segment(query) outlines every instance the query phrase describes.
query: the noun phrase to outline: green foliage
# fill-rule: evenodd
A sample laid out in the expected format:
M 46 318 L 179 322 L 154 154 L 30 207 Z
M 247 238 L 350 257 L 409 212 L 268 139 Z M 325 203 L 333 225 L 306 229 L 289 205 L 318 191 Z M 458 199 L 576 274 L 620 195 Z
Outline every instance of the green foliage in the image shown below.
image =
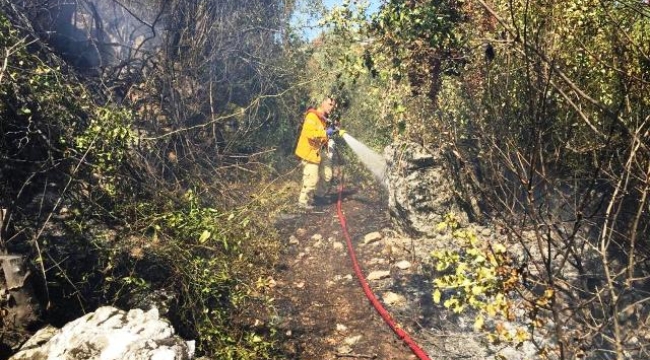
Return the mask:
M 92 154 L 97 158 L 98 166 L 107 171 L 112 172 L 116 170 L 111 163 L 120 163 L 127 157 L 127 151 L 137 142 L 137 136 L 131 128 L 132 116 L 128 110 L 113 109 L 98 107 L 94 109 L 94 115 L 91 119 L 89 125 L 82 134 L 75 139 L 75 147 L 79 152 L 83 152 L 90 148 L 93 148 Z
M 46 179 L 60 186 L 64 177 L 85 174 L 93 174 L 93 178 L 99 179 L 102 189 L 98 191 L 114 196 L 119 186 L 117 170 L 124 165 L 125 160 L 135 141 L 136 135 L 131 127 L 132 117 L 128 110 L 111 106 L 98 106 L 93 103 L 92 94 L 73 74 L 63 72 L 59 60 L 38 52 L 28 51 L 29 36 L 20 37 L 4 18 L 0 25 L 1 37 L 7 46 L 6 59 L 7 66 L 1 69 L 0 98 L 1 126 L 3 130 L 0 152 L 12 177 L 3 195 L 8 203 L 15 201 L 19 203 L 29 202 L 38 190 L 43 188 L 40 182 Z M 45 172 L 48 176 L 27 180 L 35 174 Z M 29 191 L 20 191 L 24 183 Z M 25 199 L 14 199 L 19 193 Z
M 132 127 L 132 114 L 127 110 L 114 109 L 103 107 L 95 107 L 86 129 L 72 140 L 74 149 L 79 153 L 89 157 L 92 168 L 93 176 L 97 178 L 99 185 L 104 192 L 113 198 L 117 194 L 118 170 L 124 165 L 138 138 Z
M 201 351 L 221 359 L 248 359 L 253 358 L 268 359 L 274 348 L 274 343 L 266 334 L 258 333 L 254 330 L 238 329 L 232 323 L 237 314 L 242 312 L 246 307 L 256 302 L 258 307 L 271 307 L 271 300 L 262 296 L 247 284 L 241 282 L 240 276 L 245 275 L 239 271 L 237 263 L 243 260 L 216 254 L 207 257 L 199 252 L 177 248 L 174 252 L 175 261 L 185 261 L 185 264 L 178 264 L 180 285 L 184 286 L 182 294 L 184 300 L 181 304 L 183 320 L 186 324 L 192 324 Z
M 278 245 L 266 216 L 270 211 L 258 209 L 247 203 L 234 205 L 240 198 L 251 199 L 243 188 L 233 188 L 225 196 L 223 190 L 233 178 L 255 177 L 258 169 L 247 163 L 225 172 L 202 150 L 207 147 L 200 131 L 179 130 L 177 139 L 165 134 L 142 143 L 135 134 L 152 127 L 151 138 L 160 135 L 170 123 L 184 127 L 196 108 L 194 104 L 218 97 L 215 108 L 220 114 L 230 98 L 238 104 L 237 110 L 251 109 L 265 94 L 255 92 L 262 87 L 275 95 L 275 90 L 260 84 L 258 74 L 267 71 L 251 69 L 249 61 L 237 62 L 230 79 L 246 73 L 250 82 L 243 81 L 228 88 L 217 86 L 223 93 L 192 92 L 190 96 L 177 101 L 163 101 L 167 106 L 178 105 L 178 113 L 152 104 L 167 96 L 176 96 L 189 89 L 174 82 L 172 94 L 151 93 L 141 98 L 144 108 L 155 107 L 155 120 L 143 109 L 130 110 L 128 102 L 112 103 L 113 95 L 103 86 L 86 86 L 95 79 L 80 78 L 61 69 L 71 69 L 64 62 L 14 29 L 6 18 L 0 17 L 0 37 L 7 66 L 0 68 L 0 126 L 3 131 L 0 139 L 2 203 L 12 204 L 14 213 L 12 226 L 38 242 L 40 255 L 36 262 L 43 265 L 43 283 L 47 283 L 52 305 L 49 313 L 62 322 L 97 306 L 112 302 L 126 306 L 132 305 L 132 300 L 162 289 L 177 294 L 178 302 L 172 310 L 174 325 L 187 338 L 197 339 L 202 353 L 225 359 L 270 358 L 274 347 L 271 328 L 251 328 L 241 320 L 254 308 L 261 320 L 271 304 L 263 282 L 277 255 Z M 234 143 L 229 149 L 251 151 L 250 135 L 275 114 L 271 101 L 242 114 L 241 124 L 251 127 L 226 139 Z M 52 213 L 39 213 L 28 207 L 38 193 L 50 185 L 55 189 L 54 200 L 63 199 Z M 270 32 L 267 46 L 258 46 L 259 33 L 247 38 L 248 49 L 266 51 L 269 58 L 278 48 Z M 188 65 L 202 56 L 184 53 L 183 81 L 202 72 Z M 245 26 L 247 19 L 262 27 L 266 20 L 264 7 L 256 7 L 256 13 L 251 13 L 236 26 Z M 175 163 L 165 162 L 170 148 L 184 161 L 182 169 L 172 167 Z M 211 58 L 210 69 L 239 57 Z M 31 242 L 16 240 L 11 245 L 17 248 L 35 249 Z M 48 230 L 36 236 L 44 218 L 49 219 Z M 159 85 L 161 80 L 153 75 L 146 78 Z M 136 92 L 146 87 L 138 84 L 131 89 Z M 276 9 L 275 25 L 283 11 Z M 241 2 L 230 2 L 231 8 L 237 9 Z M 178 118 L 166 117 L 169 113 L 180 114 Z M 215 125 L 211 130 L 213 136 L 219 128 Z M 148 96 L 159 100 L 147 102 Z
M 395 80 L 406 80 L 414 93 L 425 93 L 430 99 L 435 100 L 440 89 L 440 82 L 443 75 L 459 75 L 463 72 L 466 62 L 467 42 L 466 35 L 461 26 L 467 19 L 462 2 L 425 0 L 415 1 L 396 1 L 388 1 L 373 20 L 372 33 L 378 41 L 373 56 L 379 62 L 390 64 L 388 75 Z
M 531 141 L 530 129 L 535 127 L 549 152 L 561 151 L 569 166 L 581 172 L 589 170 L 582 167 L 592 161 L 585 158 L 593 150 L 621 140 L 615 136 L 607 137 L 613 124 L 631 124 L 644 117 L 642 109 L 648 98 L 641 95 L 645 86 L 642 80 L 644 71 L 643 65 L 647 57 L 641 48 L 647 43 L 639 31 L 648 27 L 648 19 L 636 11 L 635 7 L 592 1 L 565 1 L 552 7 L 530 4 L 526 9 L 523 3 L 515 3 L 510 12 L 514 14 L 512 23 L 504 26 L 510 44 L 517 38 L 523 42 L 521 55 L 507 46 L 497 46 L 496 51 L 504 56 L 496 58 L 492 67 L 506 69 L 506 76 L 499 76 L 497 72 L 487 78 L 489 84 L 486 90 L 486 106 L 493 115 L 489 126 L 507 126 L 520 146 Z M 540 99 L 539 106 L 530 106 L 529 99 Z M 538 76 L 528 76 L 533 70 Z M 516 71 L 519 67 L 528 71 Z M 579 94 L 577 99 L 570 94 Z M 559 150 L 566 145 L 567 150 Z
M 274 329 L 249 329 L 238 326 L 243 316 L 254 308 L 260 318 L 272 305 L 272 300 L 266 294 L 268 285 L 261 280 L 277 255 L 277 242 L 268 239 L 269 234 L 264 221 L 254 220 L 256 215 L 249 206 L 229 211 L 219 210 L 206 206 L 203 199 L 194 191 L 188 189 L 182 200 L 182 206 L 176 205 L 173 209 L 156 214 L 151 207 L 142 210 L 150 214 L 142 218 L 141 224 L 146 224 L 153 248 L 170 272 L 169 279 L 152 287 L 169 286 L 181 291 L 177 312 L 178 321 L 189 337 L 196 338 L 200 352 L 222 359 L 247 359 L 252 358 L 269 359 L 275 348 L 272 336 Z
M 313 46 L 313 54 L 308 70 L 316 79 L 310 86 L 311 97 L 316 100 L 326 92 L 333 93 L 339 100 L 340 107 L 333 116 L 340 119 L 343 127 L 348 133 L 370 145 L 381 148 L 391 142 L 393 138 L 404 131 L 404 112 L 398 111 L 403 108 L 404 93 L 409 90 L 398 84 L 393 83 L 391 78 L 385 75 L 390 69 L 386 68 L 383 63 L 375 59 L 375 49 L 372 38 L 368 32 L 367 2 L 344 2 L 342 6 L 336 7 L 326 15 L 322 22 L 327 30 Z
M 396 44 L 415 43 L 419 46 L 427 46 L 434 49 L 452 49 L 463 45 L 461 36 L 455 29 L 455 25 L 463 20 L 463 15 L 458 6 L 452 2 L 444 1 L 409 1 L 393 0 L 386 3 L 381 12 L 374 20 L 374 30 L 387 40 L 392 41 Z M 408 49 L 404 46 L 399 46 L 394 49 L 398 51 Z
M 514 291 L 521 287 L 521 278 L 508 254 L 506 247 L 500 243 L 481 243 L 472 231 L 459 228 L 458 221 L 453 214 L 447 214 L 444 222 L 437 225 L 439 231 L 449 230 L 452 234 L 455 242 L 459 244 L 460 250 L 438 250 L 431 253 L 437 272 L 442 272 L 442 276 L 437 277 L 434 281 L 433 299 L 436 304 L 442 302 L 445 307 L 456 313 L 461 313 L 470 309 L 476 311 L 474 326 L 475 331 L 485 330 L 487 324 L 491 324 L 487 335 L 494 342 L 502 341 L 510 343 L 519 344 L 529 339 L 527 331 L 521 328 L 509 329 L 503 323 L 515 320 L 515 314 L 516 306 L 510 295 Z
M 154 219 L 150 226 L 156 231 L 164 229 L 170 233 L 168 235 L 175 239 L 178 239 L 189 245 L 193 245 L 220 246 L 227 251 L 232 247 L 236 248 L 239 244 L 239 240 L 235 243 L 229 241 L 228 236 L 228 230 L 237 227 L 241 227 L 245 228 L 248 223 L 248 219 L 244 219 L 238 224 L 222 224 L 220 220 L 224 215 L 215 209 L 206 207 L 200 204 L 200 199 L 193 190 L 188 190 L 185 194 L 185 207 L 183 208 L 164 213 L 159 217 Z M 227 222 L 230 222 L 236 218 L 234 213 L 228 217 Z M 248 237 L 250 233 L 245 233 L 244 238 Z
M 354 136 L 369 144 L 375 144 L 379 149 L 399 137 L 408 137 L 424 143 L 440 138 L 444 130 L 433 119 L 431 101 L 440 89 L 441 75 L 446 74 L 456 74 L 462 71 L 465 61 L 465 34 L 458 25 L 467 19 L 460 5 L 446 2 L 424 1 L 406 2 L 392 1 L 385 4 L 379 13 L 368 19 L 363 3 L 346 3 L 334 9 L 324 20 L 328 30 L 317 47 L 314 58 L 316 73 L 323 73 L 322 81 L 314 83 L 321 88 L 336 88 L 345 97 L 348 105 L 342 117 L 344 127 Z
M 471 24 L 459 26 L 467 37 L 466 67 L 459 78 L 443 78 L 435 115 L 457 159 L 473 168 L 468 174 L 455 174 L 474 187 L 483 199 L 484 209 L 506 222 L 525 252 L 531 257 L 527 262 L 536 269 L 532 289 L 513 285 L 521 302 L 517 314 L 525 314 L 529 334 L 552 340 L 552 345 L 539 345 L 541 351 L 563 358 L 585 357 L 584 348 L 594 348 L 589 357 L 612 348 L 619 358 L 634 356 L 625 352 L 625 337 L 633 335 L 635 325 L 618 323 L 616 319 L 594 316 L 594 312 L 617 313 L 630 299 L 616 284 L 627 283 L 625 266 L 615 265 L 621 250 L 630 254 L 624 262 L 645 276 L 650 269 L 634 263 L 637 249 L 624 250 L 637 236 L 635 221 L 627 215 L 644 211 L 636 199 L 646 199 L 646 184 L 628 183 L 631 178 L 645 177 L 643 168 L 630 164 L 648 159 L 647 149 L 637 141 L 637 134 L 647 132 L 647 120 L 648 27 L 650 23 L 646 6 L 638 2 L 604 2 L 585 0 L 574 0 L 555 3 L 512 1 L 481 2 L 485 16 L 472 15 Z M 441 267 L 451 274 L 436 281 L 441 287 L 436 298 L 452 293 L 446 305 L 455 310 L 475 309 L 478 313 L 477 324 L 483 326 L 490 324 L 485 302 L 494 301 L 496 294 L 508 295 L 505 287 L 513 269 L 508 259 L 498 260 L 496 269 L 490 262 L 490 255 L 497 257 L 498 249 L 473 245 L 470 235 L 459 233 L 466 241 L 462 251 L 436 254 Z M 578 278 L 594 276 L 611 281 L 595 290 L 568 275 L 573 271 L 578 272 Z M 622 237 L 603 234 L 594 236 L 603 221 L 611 224 Z M 607 203 L 613 209 L 627 209 L 615 215 L 599 212 L 598 204 Z M 506 276 L 494 288 L 484 282 L 494 273 Z M 611 189 L 630 192 L 629 199 L 617 198 L 610 201 Z M 578 304 L 591 308 L 591 312 L 562 312 Z M 549 228 L 524 237 L 521 227 Z M 507 320 L 509 304 L 499 311 L 489 312 Z M 576 223 L 570 231 L 558 223 L 568 220 Z M 471 298 L 475 283 L 480 294 L 485 297 Z M 635 219 L 647 225 L 647 217 L 639 215 Z M 592 233 L 588 235 L 580 232 L 585 227 Z M 595 216 L 587 220 L 586 210 Z M 597 253 L 583 250 L 588 248 L 597 249 Z M 598 341 L 602 335 L 610 340 Z

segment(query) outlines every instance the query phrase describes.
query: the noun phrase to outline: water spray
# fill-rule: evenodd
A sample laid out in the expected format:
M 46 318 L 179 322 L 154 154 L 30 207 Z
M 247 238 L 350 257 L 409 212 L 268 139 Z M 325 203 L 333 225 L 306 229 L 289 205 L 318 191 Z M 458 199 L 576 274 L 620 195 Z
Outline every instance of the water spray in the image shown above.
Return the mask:
M 347 133 L 343 134 L 343 138 L 351 149 L 358 157 L 363 164 L 385 188 L 387 185 L 385 179 L 387 165 L 384 157 Z

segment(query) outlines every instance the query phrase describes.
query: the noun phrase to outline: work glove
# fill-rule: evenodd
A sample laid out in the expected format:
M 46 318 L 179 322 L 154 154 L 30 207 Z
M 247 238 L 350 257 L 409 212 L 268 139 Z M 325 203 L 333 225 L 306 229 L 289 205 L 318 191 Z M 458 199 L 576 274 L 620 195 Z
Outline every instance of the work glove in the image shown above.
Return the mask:
M 338 134 L 339 132 L 340 131 L 334 128 L 327 128 L 326 130 L 326 134 L 328 138 L 330 138 Z
M 345 133 L 346 135 L 346 131 L 342 129 L 339 129 L 338 131 L 338 135 L 342 137 Z

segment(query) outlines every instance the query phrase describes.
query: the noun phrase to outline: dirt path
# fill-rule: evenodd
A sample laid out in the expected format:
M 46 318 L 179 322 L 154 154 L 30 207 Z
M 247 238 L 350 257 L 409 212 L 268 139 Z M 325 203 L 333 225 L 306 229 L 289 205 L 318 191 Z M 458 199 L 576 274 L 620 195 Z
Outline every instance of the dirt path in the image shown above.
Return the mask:
M 281 333 L 283 340 L 282 349 L 287 358 L 305 360 L 356 359 L 392 359 L 396 360 L 417 359 L 410 348 L 394 334 L 368 300 L 356 276 L 337 214 L 338 192 L 333 188 L 329 203 L 307 213 L 284 214 L 275 222 L 283 243 L 281 259 L 275 275 L 276 286 L 272 289 L 277 311 L 273 324 Z M 353 173 L 345 183 L 342 206 L 358 262 L 370 287 L 400 328 L 404 330 L 431 359 L 442 360 L 462 359 L 471 360 L 501 359 L 518 360 L 535 358 L 536 350 L 532 344 L 516 347 L 510 344 L 490 344 L 486 340 L 485 334 L 473 331 L 475 313 L 468 311 L 462 314 L 454 314 L 439 304 L 433 304 L 432 283 L 436 275 L 430 253 L 446 245 L 451 234 L 442 233 L 432 238 L 410 238 L 399 234 L 392 229 L 387 208 L 388 197 L 377 182 L 363 180 L 364 176 Z M 471 229 L 485 241 L 489 241 L 493 233 L 491 228 L 474 224 Z M 368 242 L 365 236 L 372 233 L 380 233 L 381 239 Z M 385 273 L 378 280 L 368 279 L 377 272 Z
M 392 331 L 384 322 L 367 299 L 355 275 L 336 211 L 336 197 L 332 196 L 331 203 L 304 214 L 287 214 L 276 223 L 285 243 L 281 262 L 276 279 L 275 296 L 278 312 L 276 321 L 286 340 L 283 346 L 286 354 L 292 359 L 353 359 L 357 358 L 388 359 L 416 359 L 411 351 Z M 377 189 L 366 189 L 357 192 L 353 187 L 344 194 L 343 208 L 348 224 L 348 230 L 353 240 L 360 265 L 366 275 L 376 269 L 396 271 L 379 245 L 363 245 L 363 237 L 369 233 L 378 231 L 389 225 L 385 202 L 379 195 Z M 412 329 L 417 324 L 410 324 L 398 314 L 391 314 L 415 339 Z M 378 298 L 382 299 L 382 280 L 370 283 Z

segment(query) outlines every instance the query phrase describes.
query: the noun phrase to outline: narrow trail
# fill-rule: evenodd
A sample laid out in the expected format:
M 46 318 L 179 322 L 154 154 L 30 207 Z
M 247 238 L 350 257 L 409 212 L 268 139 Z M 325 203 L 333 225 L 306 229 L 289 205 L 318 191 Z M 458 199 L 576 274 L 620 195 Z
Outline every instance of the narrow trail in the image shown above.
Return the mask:
M 278 313 L 276 321 L 285 338 L 284 351 L 291 359 L 416 359 L 409 348 L 389 328 L 368 301 L 355 276 L 336 212 L 336 196 L 332 194 L 330 204 L 319 207 L 308 213 L 288 215 L 275 224 L 285 242 L 281 263 L 278 269 L 274 293 Z M 389 226 L 384 200 L 380 197 L 378 189 L 366 189 L 358 192 L 353 188 L 343 194 L 343 210 L 348 222 L 348 230 L 356 246 L 357 256 L 363 271 L 367 274 L 376 268 L 394 270 L 380 247 L 363 244 L 363 236 Z M 373 283 L 373 288 L 382 294 L 382 280 Z M 417 327 L 417 324 L 399 323 L 405 329 Z M 396 316 L 397 322 L 405 320 Z
M 357 278 L 337 212 L 337 186 L 332 186 L 328 203 L 305 213 L 288 213 L 278 216 L 275 223 L 283 245 L 280 260 L 275 272 L 274 285 L 271 290 L 275 303 L 276 315 L 271 319 L 272 325 L 280 331 L 282 358 L 306 360 L 357 359 L 417 360 L 416 351 L 421 357 L 439 360 L 489 360 L 496 359 L 519 360 L 533 358 L 537 351 L 530 346 L 516 347 L 509 344 L 490 344 L 483 333 L 473 331 L 475 313 L 454 314 L 440 304 L 434 304 L 432 283 L 437 274 L 430 255 L 432 251 L 446 246 L 450 234 L 442 233 L 434 237 L 411 238 L 395 231 L 390 222 L 386 190 L 379 181 L 368 180 L 368 174 L 348 171 L 352 178 L 344 183 L 341 206 L 357 261 L 369 288 L 376 299 L 396 324 L 392 325 L 410 336 L 412 348 L 391 329 L 368 298 Z M 482 240 L 489 241 L 494 229 L 475 224 L 471 227 Z M 300 185 L 295 183 L 290 186 L 297 192 Z M 361 168 L 358 163 L 346 169 Z

